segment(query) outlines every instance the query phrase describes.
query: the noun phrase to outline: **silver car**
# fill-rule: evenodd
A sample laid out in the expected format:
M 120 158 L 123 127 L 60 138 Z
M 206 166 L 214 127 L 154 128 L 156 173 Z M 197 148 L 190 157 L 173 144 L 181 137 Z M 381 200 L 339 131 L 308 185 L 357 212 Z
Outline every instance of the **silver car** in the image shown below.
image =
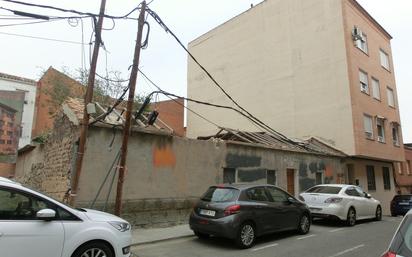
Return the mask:
M 381 257 L 405 257 L 412 256 L 412 210 L 405 215 L 394 236 L 387 251 Z
M 323 218 L 338 219 L 346 222 L 350 226 L 354 226 L 357 220 L 374 218 L 377 220 L 382 220 L 382 209 L 379 201 L 371 197 L 371 195 L 366 193 L 359 187 L 351 185 L 337 184 L 324 184 L 315 186 L 300 194 L 300 199 L 308 205 L 313 217 Z

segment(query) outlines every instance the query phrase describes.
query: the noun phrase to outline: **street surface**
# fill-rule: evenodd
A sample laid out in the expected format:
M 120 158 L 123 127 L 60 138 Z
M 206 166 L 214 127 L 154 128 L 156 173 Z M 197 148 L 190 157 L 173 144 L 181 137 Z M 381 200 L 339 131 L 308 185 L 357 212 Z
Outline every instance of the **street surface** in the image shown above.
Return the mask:
M 211 238 L 207 240 L 201 240 L 196 237 L 178 239 L 174 240 L 151 244 L 137 246 L 131 249 L 138 257 L 210 257 L 214 256 L 225 257 L 241 257 L 245 256 L 264 257 L 343 257 L 347 256 L 356 257 L 380 257 L 382 253 L 386 250 L 395 231 L 403 217 L 383 217 L 383 220 L 379 222 L 371 221 L 362 221 L 353 227 L 347 227 L 341 223 L 329 221 L 317 221 L 312 225 L 310 233 L 303 236 L 292 232 L 282 233 L 266 236 L 258 239 L 254 247 L 250 249 L 242 250 L 237 249 L 230 240 L 219 238 Z

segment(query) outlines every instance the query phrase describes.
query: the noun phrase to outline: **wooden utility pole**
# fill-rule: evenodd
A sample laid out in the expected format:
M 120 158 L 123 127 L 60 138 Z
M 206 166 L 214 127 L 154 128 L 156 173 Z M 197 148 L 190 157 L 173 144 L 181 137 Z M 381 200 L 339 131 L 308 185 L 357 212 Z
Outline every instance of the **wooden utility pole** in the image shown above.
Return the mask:
M 125 124 L 123 128 L 123 137 L 121 151 L 120 162 L 118 168 L 118 179 L 116 196 L 115 209 L 115 215 L 120 216 L 122 209 L 122 202 L 123 186 L 126 169 L 126 162 L 128 146 L 128 141 L 131 129 L 131 125 L 132 109 L 134 101 L 136 83 L 142 43 L 143 27 L 145 22 L 144 18 L 146 7 L 146 1 L 142 1 L 141 9 L 138 21 L 138 29 L 136 42 L 132 69 L 129 82 L 129 93 L 127 105 Z
M 95 29 L 95 41 L 89 74 L 87 88 L 84 100 L 83 118 L 81 126 L 80 136 L 78 149 L 77 154 L 75 170 L 73 184 L 71 190 L 70 205 L 74 206 L 80 177 L 82 169 L 83 159 L 85 148 L 88 130 L 89 120 L 89 115 L 87 111 L 87 105 L 92 101 L 94 88 L 96 69 L 100 46 L 102 41 L 101 34 L 103 23 L 106 1 L 107 0 L 101 0 L 101 4 L 100 8 L 99 17 Z

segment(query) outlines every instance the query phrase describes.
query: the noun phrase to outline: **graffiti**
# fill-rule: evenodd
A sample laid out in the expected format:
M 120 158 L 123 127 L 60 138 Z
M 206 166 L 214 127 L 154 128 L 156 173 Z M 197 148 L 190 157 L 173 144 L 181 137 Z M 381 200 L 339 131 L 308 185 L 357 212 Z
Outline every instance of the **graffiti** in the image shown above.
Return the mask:
M 226 157 L 226 166 L 229 167 L 235 168 L 242 167 L 260 167 L 261 163 L 261 157 L 251 156 L 245 155 L 241 155 L 231 154 L 229 153 Z

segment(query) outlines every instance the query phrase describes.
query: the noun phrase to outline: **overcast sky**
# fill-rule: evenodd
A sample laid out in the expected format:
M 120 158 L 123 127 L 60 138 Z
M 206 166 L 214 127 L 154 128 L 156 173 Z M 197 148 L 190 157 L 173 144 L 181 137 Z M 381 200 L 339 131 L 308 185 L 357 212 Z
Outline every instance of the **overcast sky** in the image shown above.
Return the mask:
M 37 24 L 8 26 L 15 23 L 30 22 L 34 20 L 15 20 L 16 16 L 10 17 L 11 13 L 0 9 L 0 72 L 31 78 L 38 79 L 41 72 L 51 66 L 60 69 L 67 67 L 72 70 L 82 67 L 82 56 L 88 60 L 89 46 L 84 47 L 84 56 L 81 44 L 66 43 L 27 38 L 3 34 L 8 33 L 79 42 L 88 43 L 91 35 L 91 20 L 83 20 L 83 31 L 81 22 L 54 21 Z M 404 142 L 412 142 L 412 71 L 410 66 L 412 58 L 412 1 L 404 0 L 358 0 L 375 19 L 393 36 L 392 48 L 403 132 Z M 250 8 L 250 4 L 258 4 L 261 0 L 155 0 L 149 5 L 182 40 L 186 44 L 200 35 L 240 13 Z M 142 54 L 141 64 L 142 70 L 165 90 L 181 95 L 186 95 L 186 84 L 187 56 L 174 40 L 159 27 L 153 20 L 149 19 L 151 30 L 148 49 L 144 50 Z M 107 70 L 121 71 L 125 78 L 128 77 L 128 68 L 132 62 L 134 43 L 136 36 L 137 22 L 131 21 L 118 21 L 114 24 L 109 20 L 105 20 L 104 28 L 108 29 L 115 28 L 103 31 L 103 39 L 108 52 L 100 51 L 98 72 L 104 74 L 107 65 Z M 97 13 L 100 5 L 100 0 L 33 0 L 32 3 L 51 5 L 66 8 Z M 115 0 L 107 0 L 106 13 L 114 15 L 123 15 L 136 6 L 137 1 Z M 28 11 L 34 13 L 62 16 L 66 14 L 12 4 L 0 1 L 0 7 Z M 137 93 L 147 93 L 154 90 L 143 80 L 138 80 Z

